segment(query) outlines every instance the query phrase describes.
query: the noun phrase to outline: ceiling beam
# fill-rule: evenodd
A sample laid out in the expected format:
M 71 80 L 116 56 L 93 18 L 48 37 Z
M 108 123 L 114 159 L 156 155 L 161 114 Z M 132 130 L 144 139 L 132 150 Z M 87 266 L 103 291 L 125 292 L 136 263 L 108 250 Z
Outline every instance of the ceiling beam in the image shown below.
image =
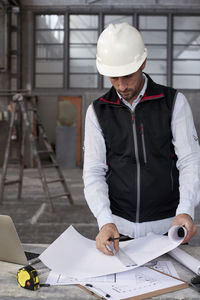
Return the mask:
M 5 7 L 14 7 L 12 6 L 19 7 L 20 5 L 20 1 L 18 0 L 0 0 L 0 6 Z
M 100 0 L 87 0 L 87 4 L 91 4 L 102 1 Z

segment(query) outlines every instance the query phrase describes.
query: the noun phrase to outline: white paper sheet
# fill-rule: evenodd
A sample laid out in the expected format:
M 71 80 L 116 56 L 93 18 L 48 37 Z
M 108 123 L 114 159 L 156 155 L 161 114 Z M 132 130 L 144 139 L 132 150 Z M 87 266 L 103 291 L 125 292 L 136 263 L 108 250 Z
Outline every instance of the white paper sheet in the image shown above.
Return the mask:
M 114 300 L 118 300 L 127 298 L 137 296 L 156 291 L 176 286 L 183 284 L 182 281 L 153 270 L 146 267 L 140 267 L 128 272 L 130 273 L 127 277 L 127 272 L 117 273 L 117 278 L 115 283 L 103 283 L 97 282 L 93 284 L 92 283 L 93 287 L 87 287 L 87 288 L 100 296 L 104 297 L 106 299 Z M 128 276 L 129 280 L 126 280 Z M 106 297 L 107 294 L 110 297 Z
M 84 285 L 87 283 L 94 283 L 99 282 L 112 283 L 116 282 L 116 274 L 112 274 L 95 277 L 87 278 L 80 279 L 71 277 L 66 275 L 58 274 L 52 271 L 51 271 L 48 276 L 47 281 L 46 279 L 46 284 L 55 285 L 59 285 L 57 286 L 63 285 L 67 285 L 80 284 Z
M 97 250 L 95 241 L 85 238 L 74 229 L 71 225 L 67 230 L 56 239 L 39 257 L 44 264 L 50 269 L 54 271 L 55 273 L 68 275 L 72 277 L 78 278 L 95 277 L 130 270 L 142 265 L 176 248 L 181 243 L 184 238 L 180 239 L 171 239 L 167 236 L 158 235 L 151 233 L 144 237 L 120 243 L 120 248 L 131 258 L 137 263 L 137 266 L 133 266 L 128 268 L 115 256 L 107 256 Z
M 169 255 L 185 266 L 192 271 L 198 275 L 200 275 L 200 261 L 196 259 L 181 249 L 177 248 L 168 253 Z
M 52 271 L 50 272 L 46 281 L 46 284 L 55 285 L 65 285 L 80 284 L 84 285 L 87 283 L 91 283 L 93 284 L 98 282 L 103 283 L 121 283 L 125 280 L 127 281 L 132 280 L 132 275 L 134 271 L 135 270 L 131 270 L 129 271 L 121 272 L 118 274 L 113 274 L 96 277 L 93 277 L 80 280 L 79 279 L 64 275 L 60 274 L 58 274 Z M 177 278 L 179 277 L 171 261 L 156 261 L 146 264 L 152 268 L 161 272 Z

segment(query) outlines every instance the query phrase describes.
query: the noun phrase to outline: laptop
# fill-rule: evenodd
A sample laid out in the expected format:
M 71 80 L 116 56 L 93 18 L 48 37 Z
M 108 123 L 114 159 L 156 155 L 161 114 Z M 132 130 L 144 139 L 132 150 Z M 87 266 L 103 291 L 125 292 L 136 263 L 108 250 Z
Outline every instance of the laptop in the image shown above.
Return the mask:
M 23 265 L 27 265 L 29 260 L 30 260 L 39 256 L 41 254 L 29 252 L 24 251 L 20 240 L 14 224 L 10 216 L 6 215 L 0 215 L 0 261 L 2 261 Z

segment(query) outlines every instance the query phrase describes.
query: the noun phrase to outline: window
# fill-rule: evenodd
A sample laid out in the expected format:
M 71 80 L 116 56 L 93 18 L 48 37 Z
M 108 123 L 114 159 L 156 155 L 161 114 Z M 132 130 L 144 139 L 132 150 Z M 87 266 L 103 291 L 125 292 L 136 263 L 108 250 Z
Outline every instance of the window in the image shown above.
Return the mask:
M 104 28 L 108 26 L 108 25 L 112 23 L 112 24 L 121 23 L 125 22 L 131 25 L 135 24 L 133 22 L 133 16 L 131 15 L 105 15 L 104 20 Z
M 173 85 L 177 88 L 200 89 L 200 17 L 194 16 L 174 16 L 174 20 L 173 45 Z
M 126 14 L 97 13 L 91 14 L 87 13 L 83 14 L 43 14 L 35 16 L 35 72 L 34 76 L 35 84 L 35 88 L 90 89 L 94 89 L 109 88 L 111 85 L 109 79 L 100 75 L 97 70 L 96 65 L 96 47 L 99 34 L 108 24 L 113 23 L 126 22 L 137 27 L 141 33 L 148 51 L 147 65 L 144 71 L 148 73 L 156 82 L 166 85 L 171 85 L 175 88 L 200 89 L 200 16 L 196 14 L 191 15 L 175 14 L 161 14 L 157 12 L 154 14 L 131 12 Z
M 44 87 L 42 88 L 63 88 L 64 70 L 64 15 L 41 15 L 36 17 L 36 21 L 35 44 L 35 87 L 38 88 Z
M 161 84 L 167 84 L 167 16 L 154 16 L 156 15 L 148 16 L 143 15 L 139 17 L 139 24 L 138 28 L 142 35 L 146 48 L 147 46 L 148 56 L 146 67 L 144 71 L 148 73 L 152 78 L 152 79 Z
M 98 76 L 96 66 L 96 45 L 98 37 L 98 16 L 94 15 L 70 15 L 70 25 L 69 48 L 69 87 L 74 88 L 98 88 Z

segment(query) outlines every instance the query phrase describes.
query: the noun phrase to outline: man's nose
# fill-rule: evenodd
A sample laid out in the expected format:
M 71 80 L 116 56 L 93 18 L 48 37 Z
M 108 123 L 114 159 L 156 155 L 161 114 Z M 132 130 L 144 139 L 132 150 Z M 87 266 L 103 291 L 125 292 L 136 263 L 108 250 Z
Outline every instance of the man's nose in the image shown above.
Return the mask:
M 118 80 L 118 89 L 123 92 L 124 91 L 127 89 L 128 85 L 126 79 L 122 77 L 119 77 Z

